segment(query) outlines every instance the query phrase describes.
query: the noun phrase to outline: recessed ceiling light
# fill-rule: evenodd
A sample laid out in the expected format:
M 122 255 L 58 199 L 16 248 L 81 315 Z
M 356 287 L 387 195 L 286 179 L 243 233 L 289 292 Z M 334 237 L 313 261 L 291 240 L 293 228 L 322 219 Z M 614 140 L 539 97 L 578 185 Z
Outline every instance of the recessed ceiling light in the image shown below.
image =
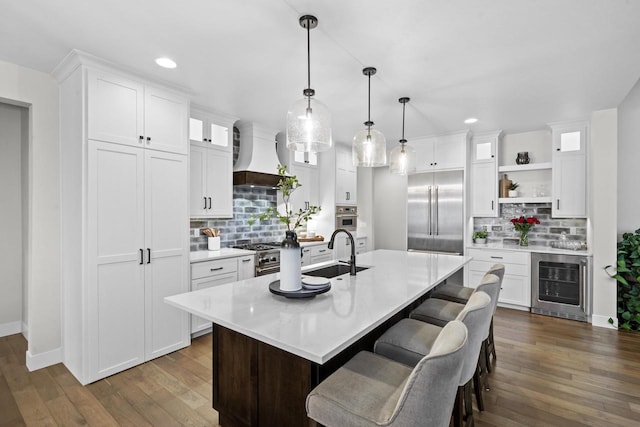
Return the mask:
M 162 58 L 158 58 L 155 60 L 156 64 L 162 67 L 172 69 L 177 67 L 177 66 L 176 62 L 169 58 L 165 57 L 160 57 Z
M 477 122 L 479 120 L 476 118 L 469 118 L 463 121 L 465 122 L 463 123 L 468 124 L 472 124 Z

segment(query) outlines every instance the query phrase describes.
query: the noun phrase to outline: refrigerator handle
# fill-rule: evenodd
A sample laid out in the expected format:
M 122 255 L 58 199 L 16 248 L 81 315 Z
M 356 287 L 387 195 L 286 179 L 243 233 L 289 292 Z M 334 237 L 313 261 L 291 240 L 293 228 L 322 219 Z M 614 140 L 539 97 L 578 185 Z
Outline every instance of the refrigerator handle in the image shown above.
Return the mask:
M 432 217 L 431 219 L 432 213 L 432 186 L 428 186 L 428 234 L 432 236 Z
M 435 189 L 435 210 L 434 208 L 435 216 L 435 222 L 434 220 L 435 226 L 435 235 L 439 235 L 439 217 L 438 219 L 439 202 L 438 187 L 436 184 Z

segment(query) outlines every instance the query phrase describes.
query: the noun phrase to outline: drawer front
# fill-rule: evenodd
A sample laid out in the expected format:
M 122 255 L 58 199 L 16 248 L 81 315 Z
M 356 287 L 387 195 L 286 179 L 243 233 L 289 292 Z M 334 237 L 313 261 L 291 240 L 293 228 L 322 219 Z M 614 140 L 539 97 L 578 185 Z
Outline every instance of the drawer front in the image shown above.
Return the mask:
M 492 265 L 496 263 L 511 264 L 522 264 L 527 265 L 529 264 L 530 254 L 527 252 L 505 251 L 493 250 L 488 250 L 468 249 L 468 255 L 473 257 L 474 261 L 486 261 L 491 263 Z
M 530 282 L 528 277 L 516 276 L 505 274 L 502 285 L 498 301 L 502 303 L 510 304 L 528 307 L 530 306 Z M 469 271 L 469 286 L 476 287 L 480 282 L 484 274 L 483 272 L 475 271 Z
M 194 280 L 191 283 L 191 291 L 195 291 L 233 282 L 237 280 L 237 275 L 235 271 L 215 276 L 214 277 Z M 208 328 L 211 327 L 211 321 L 199 317 L 195 315 L 191 315 L 191 333 L 195 333 Z
M 487 272 L 494 264 L 498 263 L 502 263 L 505 267 L 505 275 L 507 274 L 523 276 L 529 276 L 530 272 L 529 264 L 515 264 L 498 261 L 476 261 L 474 258 L 469 264 L 469 270 L 475 272 L 479 272 L 483 274 Z
M 310 262 L 310 264 L 315 264 L 323 262 L 332 261 L 333 257 L 329 250 L 328 253 L 315 256 L 311 257 Z
M 255 259 L 253 255 L 247 255 L 249 256 L 238 257 L 237 262 L 238 280 L 244 280 L 250 278 L 255 277 Z
M 191 265 L 191 279 L 197 279 L 205 277 L 214 276 L 237 272 L 237 262 L 236 258 L 225 259 L 195 263 Z
M 331 250 L 328 249 L 327 245 L 316 245 L 318 246 L 313 246 L 309 248 L 311 252 L 310 253 L 311 258 L 327 255 L 327 254 L 332 258 L 331 254 Z

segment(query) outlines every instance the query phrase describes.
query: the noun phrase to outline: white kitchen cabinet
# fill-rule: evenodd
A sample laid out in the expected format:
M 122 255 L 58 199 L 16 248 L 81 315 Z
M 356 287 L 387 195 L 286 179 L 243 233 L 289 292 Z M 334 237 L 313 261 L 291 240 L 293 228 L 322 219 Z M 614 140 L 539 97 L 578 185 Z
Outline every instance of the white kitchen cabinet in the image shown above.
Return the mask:
M 233 124 L 237 119 L 232 117 L 210 112 L 196 108 L 192 108 L 190 112 L 189 127 L 189 137 L 191 144 L 203 147 L 211 147 L 223 150 L 231 151 L 233 147 Z
M 254 255 L 245 255 L 237 258 L 237 262 L 238 280 L 243 280 L 255 277 L 255 259 Z
M 323 243 L 325 244 L 315 245 L 310 247 L 310 264 L 315 264 L 329 261 L 333 260 L 333 255 L 332 251 L 328 249 L 328 243 Z
M 483 217 L 498 217 L 498 189 L 496 183 L 496 168 L 495 164 L 488 162 L 476 163 L 471 164 L 471 192 L 470 190 L 472 216 Z
M 300 164 L 306 164 L 312 166 L 317 166 L 318 162 L 317 153 L 311 152 L 302 152 L 297 151 L 293 152 L 293 161 Z
M 295 175 L 301 185 L 292 193 L 290 201 L 291 201 L 293 211 L 296 212 L 300 209 L 306 209 L 311 205 L 319 205 L 319 196 L 318 173 L 317 168 L 294 163 L 291 167 L 291 174 Z
M 464 169 L 466 162 L 466 150 L 468 139 L 468 131 L 453 134 L 434 137 L 418 138 L 410 142 L 416 151 L 416 172 L 427 172 L 443 170 L 460 169 Z
M 190 213 L 191 217 L 229 218 L 233 216 L 233 177 L 232 152 L 224 150 L 219 150 L 192 144 L 190 151 Z
M 237 281 L 239 272 L 238 267 L 238 258 L 228 258 L 226 259 L 216 260 L 200 262 L 191 264 L 191 291 L 199 290 Z M 191 314 L 191 333 L 196 334 L 211 327 L 211 321 L 199 317 Z
M 566 218 L 587 217 L 587 204 L 588 206 L 587 163 L 588 122 L 572 122 L 549 125 L 552 129 L 552 216 L 556 218 Z
M 482 278 L 492 265 L 499 263 L 505 265 L 505 273 L 498 301 L 500 305 L 526 310 L 531 307 L 531 280 L 530 253 L 522 251 L 514 251 L 491 249 L 472 249 L 469 249 L 467 255 L 473 258 L 465 270 L 467 271 L 467 286 L 476 287 L 480 282 Z
M 335 146 L 336 164 L 336 204 L 341 205 L 357 205 L 357 167 L 353 165 L 351 150 L 345 147 L 339 146 Z
M 190 343 L 188 314 L 164 304 L 163 297 L 189 291 L 189 253 L 187 125 L 188 100 L 184 95 L 157 87 L 115 70 L 111 71 L 94 59 L 75 52 L 54 72 L 59 81 L 61 150 L 61 251 L 64 255 L 61 261 L 63 363 L 81 383 L 86 384 L 186 346 Z
M 474 135 L 471 141 L 471 164 L 470 179 L 471 215 L 478 217 L 497 217 L 499 213 L 498 194 L 498 163 L 497 148 L 503 131 L 492 132 Z
M 360 254 L 368 251 L 367 242 L 367 237 L 358 237 L 356 240 L 356 254 L 358 255 Z
M 87 73 L 88 109 L 87 115 L 89 139 L 147 148 L 180 154 L 188 154 L 187 129 L 188 101 L 184 96 L 130 79 L 114 73 L 89 69 Z
M 304 266 L 311 265 L 311 248 L 309 247 L 302 247 L 301 250 L 301 266 Z
M 162 298 L 188 290 L 187 274 L 188 244 L 184 234 L 188 227 L 186 216 L 186 194 L 187 160 L 185 156 L 97 141 L 88 141 L 87 223 L 88 235 L 88 332 L 91 337 L 88 344 L 89 358 L 88 383 L 189 345 L 188 319 L 183 312 L 165 304 Z

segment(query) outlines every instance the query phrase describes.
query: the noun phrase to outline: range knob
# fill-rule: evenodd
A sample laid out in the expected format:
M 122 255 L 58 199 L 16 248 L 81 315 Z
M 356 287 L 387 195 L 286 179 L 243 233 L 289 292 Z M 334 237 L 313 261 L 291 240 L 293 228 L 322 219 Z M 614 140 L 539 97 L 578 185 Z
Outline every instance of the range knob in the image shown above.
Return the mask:
M 274 262 L 278 261 L 276 260 L 278 259 L 274 256 L 270 258 L 269 261 Z

